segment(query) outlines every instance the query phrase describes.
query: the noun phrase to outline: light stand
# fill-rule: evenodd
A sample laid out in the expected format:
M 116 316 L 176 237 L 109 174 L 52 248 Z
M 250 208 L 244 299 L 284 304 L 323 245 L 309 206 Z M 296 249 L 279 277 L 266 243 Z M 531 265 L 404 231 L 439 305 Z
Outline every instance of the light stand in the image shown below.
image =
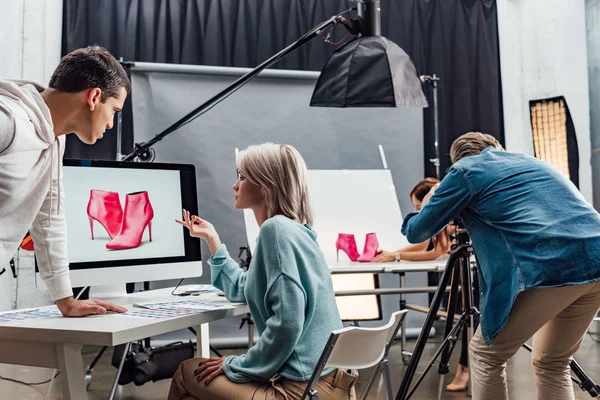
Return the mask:
M 246 273 L 249 269 L 252 257 L 251 252 L 249 246 L 241 246 L 238 257 L 240 261 L 239 265 L 241 269 Z M 248 326 L 248 349 L 254 346 L 254 322 L 250 313 L 246 313 L 246 317 L 242 318 L 241 324 L 239 328 L 240 330 L 246 323 Z M 244 258 L 242 256 L 245 254 Z
M 132 152 L 122 159 L 125 161 L 132 161 L 137 158 L 139 161 L 147 162 L 153 159 L 154 150 L 150 148 L 171 133 L 189 123 L 218 104 L 257 76 L 260 72 L 276 63 L 295 50 L 319 35 L 327 28 L 331 26 L 339 23 L 345 26 L 351 33 L 355 34 L 359 32 L 347 23 L 343 16 L 356 8 L 352 8 L 332 17 L 328 20 L 323 22 L 308 32 L 295 42 L 290 45 L 268 59 L 240 78 L 166 129 L 147 142 L 141 143 L 136 143 Z
M 438 99 L 438 83 L 441 79 L 434 74 L 432 76 L 426 75 L 421 75 L 420 79 L 424 83 L 431 85 L 433 93 L 433 101 L 434 123 L 434 138 L 435 158 L 429 160 L 434 164 L 436 170 L 436 178 L 441 181 L 440 164 L 439 139 L 439 130 Z

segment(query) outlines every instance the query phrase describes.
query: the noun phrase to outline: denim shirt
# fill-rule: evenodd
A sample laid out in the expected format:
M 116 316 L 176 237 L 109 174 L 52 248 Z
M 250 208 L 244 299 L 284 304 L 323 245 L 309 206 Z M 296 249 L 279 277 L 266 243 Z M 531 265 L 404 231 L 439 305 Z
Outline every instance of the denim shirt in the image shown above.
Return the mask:
M 460 217 L 470 235 L 479 263 L 481 331 L 485 341 L 488 345 L 503 328 L 507 321 L 517 295 L 527 289 L 581 284 L 600 280 L 600 216 L 568 179 L 551 165 L 528 155 L 499 151 L 489 146 L 480 155 L 463 158 L 453 165 L 426 206 L 420 212 L 407 215 L 401 230 L 410 243 L 424 242 L 438 232 L 456 216 Z

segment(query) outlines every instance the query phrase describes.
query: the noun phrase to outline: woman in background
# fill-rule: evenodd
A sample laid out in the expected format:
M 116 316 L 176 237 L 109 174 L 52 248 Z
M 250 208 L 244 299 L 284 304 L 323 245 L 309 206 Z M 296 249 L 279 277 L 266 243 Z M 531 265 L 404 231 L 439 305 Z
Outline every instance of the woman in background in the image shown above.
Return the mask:
M 410 261 L 428 261 L 435 260 L 443 256 L 447 255 L 451 247 L 450 228 L 446 227 L 442 232 L 425 242 L 417 244 L 412 244 L 393 252 L 392 251 L 378 250 L 376 257 L 371 262 L 393 262 L 398 259 Z M 422 201 L 426 194 L 440 181 L 435 178 L 425 178 L 416 185 L 409 194 L 414 207 L 415 211 L 420 211 Z M 439 274 L 436 272 L 429 272 L 428 277 L 429 285 L 437 285 L 439 280 Z
M 188 228 L 191 235 L 205 240 L 212 255 L 210 260 L 212 284 L 223 291 L 230 301 L 247 302 L 260 336 L 259 340 L 246 354 L 219 358 L 185 360 L 179 367 L 173 378 L 168 399 L 174 399 L 296 400 L 300 399 L 332 331 L 342 328 L 327 264 L 316 240 L 316 234 L 311 230 L 312 217 L 308 194 L 306 165 L 299 153 L 292 146 L 268 143 L 241 151 L 236 161 L 239 177 L 233 188 L 235 195 L 234 207 L 238 209 L 252 209 L 260 229 L 256 248 L 249 270 L 245 273 L 231 257 L 212 224 L 184 210 L 184 220 L 178 222 Z M 354 399 L 355 376 L 341 370 L 329 368 L 324 370 L 316 387 L 320 399 L 341 400 Z
M 418 261 L 432 261 L 448 254 L 450 250 L 452 242 L 451 236 L 454 232 L 451 226 L 446 226 L 439 234 L 425 242 L 416 244 L 412 244 L 393 252 L 383 250 L 379 250 L 372 262 L 393 262 L 397 260 Z M 468 361 L 468 346 L 462 346 L 460 359 L 456 374 L 453 382 L 446 386 L 446 391 L 462 391 L 467 389 L 469 380 Z M 416 211 L 420 211 L 422 202 L 424 198 L 434 186 L 440 182 L 437 178 L 425 178 L 416 185 L 410 193 L 410 197 Z M 439 283 L 439 272 L 428 272 L 428 286 L 437 286 Z M 433 293 L 429 293 L 429 303 L 433 298 Z M 467 331 L 463 329 L 463 335 L 467 335 Z M 461 303 L 456 305 L 460 307 Z

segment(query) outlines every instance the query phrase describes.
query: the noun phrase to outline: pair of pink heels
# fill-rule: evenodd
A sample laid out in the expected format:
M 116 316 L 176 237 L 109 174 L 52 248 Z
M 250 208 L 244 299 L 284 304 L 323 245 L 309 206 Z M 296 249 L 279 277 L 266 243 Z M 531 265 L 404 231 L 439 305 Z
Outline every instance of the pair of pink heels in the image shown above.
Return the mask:
M 93 189 L 90 192 L 90 197 L 87 208 L 87 213 L 90 226 L 91 239 L 94 240 L 94 221 L 98 222 L 107 232 L 111 240 L 106 244 L 106 248 L 112 250 L 119 250 L 135 248 L 141 245 L 143 232 L 148 228 L 149 241 L 152 241 L 152 223 L 154 212 L 147 191 L 136 192 L 127 194 L 125 198 L 125 207 L 121 207 L 119 193 Z
M 354 234 L 339 233 L 336 243 L 336 249 L 337 259 L 339 262 L 339 251 L 342 250 L 347 254 L 351 261 L 369 262 L 376 256 L 379 245 L 376 233 L 370 233 L 366 235 L 363 253 L 359 255 Z

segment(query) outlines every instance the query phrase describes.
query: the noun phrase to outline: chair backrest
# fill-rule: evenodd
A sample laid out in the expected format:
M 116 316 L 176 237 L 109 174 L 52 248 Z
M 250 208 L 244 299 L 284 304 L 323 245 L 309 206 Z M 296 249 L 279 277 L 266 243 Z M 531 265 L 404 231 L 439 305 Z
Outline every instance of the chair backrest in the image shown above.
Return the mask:
M 332 332 L 305 390 L 302 399 L 307 398 L 315 387 L 323 370 L 331 367 L 341 369 L 363 369 L 371 367 L 382 361 L 387 355 L 391 344 L 403 321 L 406 316 L 407 310 L 403 310 L 392 313 L 389 323 L 379 328 L 346 327 Z
M 396 334 L 402 322 L 406 315 L 406 309 L 392 314 L 390 320 L 385 326 L 375 328 L 348 327 L 334 331 L 331 335 L 336 338 L 335 343 L 329 354 L 324 366 L 326 368 L 333 367 L 343 369 L 363 369 L 372 367 L 381 361 L 387 354 L 388 348 Z

